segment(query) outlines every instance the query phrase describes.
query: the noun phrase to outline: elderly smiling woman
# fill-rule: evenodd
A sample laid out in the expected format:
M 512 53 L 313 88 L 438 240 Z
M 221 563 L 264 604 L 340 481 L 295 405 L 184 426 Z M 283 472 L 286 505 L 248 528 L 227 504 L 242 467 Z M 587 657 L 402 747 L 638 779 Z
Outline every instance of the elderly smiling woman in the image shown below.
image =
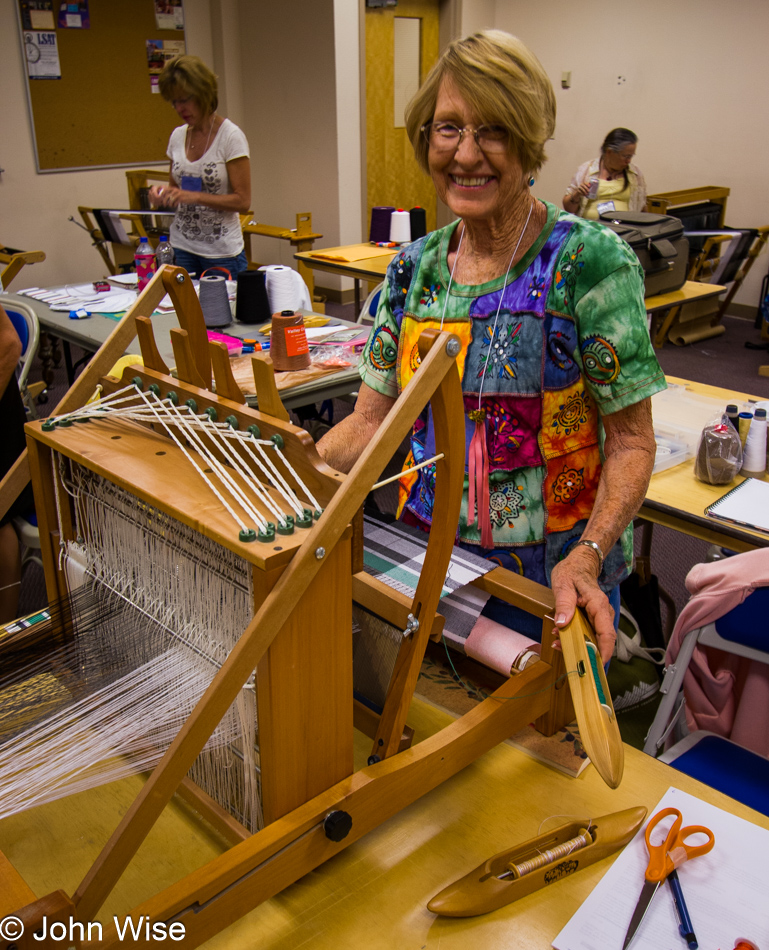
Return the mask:
M 416 339 L 427 326 L 453 331 L 463 344 L 458 364 L 463 380 L 468 471 L 458 533 L 460 543 L 533 580 L 550 584 L 555 594 L 556 628 L 570 620 L 577 604 L 584 607 L 596 631 L 603 660 L 610 658 L 616 636 L 611 603 L 618 608 L 618 583 L 626 576 L 632 557 L 631 519 L 643 500 L 655 456 L 649 397 L 666 386 L 649 341 L 644 307 L 642 271 L 634 254 L 612 231 L 533 198 L 530 191 L 556 121 L 553 89 L 540 63 L 518 39 L 498 31 L 487 31 L 450 44 L 407 110 L 407 129 L 419 163 L 432 177 L 437 193 L 459 220 L 406 247 L 391 264 L 378 313 L 359 366 L 363 383 L 354 412 L 328 433 L 317 448 L 335 468 L 348 471 L 413 374 Z M 399 517 L 424 528 L 431 524 L 434 466 L 401 479 Z M 407 468 L 431 456 L 432 422 L 429 410 L 413 429 Z M 489 603 L 489 617 L 533 635 L 538 628 L 506 605 Z

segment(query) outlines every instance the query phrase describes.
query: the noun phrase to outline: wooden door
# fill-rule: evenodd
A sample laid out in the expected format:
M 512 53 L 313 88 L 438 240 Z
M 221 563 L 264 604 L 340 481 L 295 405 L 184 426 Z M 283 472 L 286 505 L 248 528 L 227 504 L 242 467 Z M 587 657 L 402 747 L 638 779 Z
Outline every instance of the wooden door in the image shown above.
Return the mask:
M 419 19 L 420 83 L 424 80 L 437 59 L 439 51 L 439 0 L 400 0 L 396 8 L 367 8 L 365 23 L 366 65 L 367 221 L 373 206 L 391 205 L 408 210 L 416 205 L 426 209 L 428 231 L 436 228 L 436 196 L 431 179 L 417 165 L 405 128 L 396 126 L 394 111 L 394 37 L 396 17 Z M 404 118 L 400 116 L 396 119 L 401 124 Z

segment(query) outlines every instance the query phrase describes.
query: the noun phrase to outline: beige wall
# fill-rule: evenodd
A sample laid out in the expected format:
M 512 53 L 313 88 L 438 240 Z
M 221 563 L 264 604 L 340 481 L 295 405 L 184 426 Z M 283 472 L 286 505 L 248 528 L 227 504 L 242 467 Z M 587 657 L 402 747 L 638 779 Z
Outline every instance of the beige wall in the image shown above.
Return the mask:
M 187 51 L 203 58 L 216 71 L 220 81 L 220 111 L 242 127 L 250 143 L 252 164 L 252 204 L 258 221 L 293 227 L 296 212 L 312 212 L 314 230 L 323 232 L 326 245 L 360 240 L 360 130 L 358 95 L 358 0 L 185 0 Z M 124 168 L 45 174 L 36 173 L 14 0 L 0 2 L 0 78 L 3 90 L 3 133 L 0 154 L 0 241 L 22 248 L 44 250 L 49 259 L 18 277 L 12 288 L 96 278 L 104 268 L 86 233 L 67 220 L 79 205 L 124 207 L 127 200 Z M 264 263 L 294 263 L 289 243 L 262 239 L 253 243 L 254 254 Z M 100 117 L 97 121 L 120 121 L 120 115 Z
M 295 212 L 312 212 L 314 230 L 324 233 L 324 243 L 339 243 L 333 0 L 285 0 L 278 4 L 268 0 L 239 0 L 239 11 L 242 77 L 244 89 L 243 124 L 251 146 L 252 180 L 252 206 L 259 221 L 293 227 Z M 277 242 L 261 239 L 253 241 L 254 255 L 265 263 L 268 257 L 280 256 L 280 263 L 292 263 L 290 244 L 280 248 L 269 247 Z
M 0 140 L 0 167 L 6 169 L 0 177 L 0 241 L 14 247 L 45 250 L 48 259 L 21 272 L 12 285 L 11 290 L 33 285 L 48 286 L 75 280 L 95 279 L 103 274 L 104 267 L 86 232 L 67 220 L 71 216 L 77 217 L 77 206 L 125 207 L 127 200 L 125 173 L 123 168 L 40 174 L 36 172 L 33 140 L 27 102 L 24 73 L 14 0 L 1 0 L 0 5 L 0 87 L 2 91 L 2 136 Z M 192 50 L 211 62 L 209 0 L 185 0 L 188 46 Z M 120 115 L 95 117 L 94 130 L 98 134 L 98 122 L 120 122 Z
M 730 187 L 726 224 L 736 227 L 769 225 L 769 124 L 767 120 L 766 39 L 769 34 L 769 4 L 764 0 L 742 0 L 735 4 L 717 0 L 638 0 L 634 3 L 609 5 L 603 0 L 583 0 L 577 7 L 568 0 L 548 0 L 538 4 L 523 0 L 493 0 L 493 21 L 489 21 L 489 0 L 463 0 L 462 23 L 472 29 L 491 25 L 518 35 L 540 58 L 556 89 L 558 112 L 556 136 L 548 149 L 549 159 L 534 190 L 541 197 L 558 204 L 578 164 L 595 156 L 606 132 L 619 124 L 633 129 L 639 136 L 638 163 L 652 192 L 707 185 Z M 736 297 L 737 302 L 755 307 L 769 258 L 765 251 Z M 572 71 L 572 88 L 562 91 L 560 81 L 562 70 Z

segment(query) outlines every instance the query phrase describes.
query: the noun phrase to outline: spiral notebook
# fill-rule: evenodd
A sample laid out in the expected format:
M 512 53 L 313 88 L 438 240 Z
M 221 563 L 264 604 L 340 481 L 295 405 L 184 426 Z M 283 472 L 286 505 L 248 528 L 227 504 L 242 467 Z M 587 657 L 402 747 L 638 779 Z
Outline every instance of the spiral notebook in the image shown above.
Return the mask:
M 747 527 L 755 530 L 769 533 L 769 482 L 754 478 L 748 478 L 740 484 L 724 495 L 705 509 L 705 515 L 718 520 Z

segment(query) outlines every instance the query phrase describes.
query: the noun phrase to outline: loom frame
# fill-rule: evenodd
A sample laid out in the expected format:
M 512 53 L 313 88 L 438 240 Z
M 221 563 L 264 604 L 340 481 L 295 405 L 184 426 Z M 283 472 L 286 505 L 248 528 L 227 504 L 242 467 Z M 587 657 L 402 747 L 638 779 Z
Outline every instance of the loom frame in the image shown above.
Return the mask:
M 586 746 L 605 780 L 616 788 L 623 768 L 617 721 L 601 711 L 592 679 L 585 675 L 585 638 L 593 635 L 581 614 L 559 634 L 565 653 L 553 649 L 551 591 L 497 567 L 476 585 L 540 616 L 543 624 L 542 660 L 506 681 L 491 697 L 434 736 L 403 749 L 406 717 L 432 626 L 458 520 L 464 465 L 464 429 L 454 421 L 463 413 L 454 339 L 450 334 L 424 334 L 420 346 L 422 366 L 348 477 L 333 471 L 320 460 L 308 435 L 287 423 L 243 406 L 227 377 L 228 364 L 213 355 L 218 395 L 211 393 L 211 357 L 199 304 L 185 271 L 167 266 L 160 270 L 88 368 L 56 410 L 68 411 L 86 401 L 100 375 L 138 330 L 146 366 L 125 372 L 168 389 L 182 390 L 245 422 L 254 418 L 265 431 L 284 434 L 287 447 L 329 492 L 326 512 L 292 555 L 265 566 L 262 604 L 212 684 L 74 894 L 57 891 L 38 900 L 1 855 L 0 880 L 6 885 L 0 911 L 17 913 L 28 929 L 18 948 L 39 945 L 30 935 L 42 918 L 92 920 L 172 795 L 178 791 L 197 800 L 204 815 L 207 804 L 189 788 L 188 768 L 251 671 L 285 643 L 288 655 L 306 640 L 307 615 L 301 612 L 302 596 L 317 576 L 327 584 L 317 552 L 322 547 L 335 562 L 330 575 L 336 580 L 349 575 L 344 594 L 374 603 L 399 620 L 407 610 L 419 617 L 419 630 L 403 642 L 382 715 L 373 721 L 374 754 L 369 765 L 354 773 L 344 757 L 334 765 L 344 773 L 302 792 L 303 800 L 277 803 L 264 830 L 245 836 L 221 818 L 235 844 L 219 857 L 131 910 L 130 915 L 186 924 L 185 946 L 196 946 L 398 812 L 532 720 L 550 734 L 571 719 L 573 694 Z M 432 399 L 436 425 L 436 448 L 445 454 L 438 467 L 435 519 L 422 574 L 413 604 L 359 572 L 349 527 L 386 459 L 395 451 L 421 409 Z M 28 428 L 28 459 L 21 460 L 0 487 L 0 509 L 30 468 L 43 511 L 44 560 L 49 593 L 60 590 L 55 559 L 59 541 L 46 490 L 46 454 L 60 442 L 37 423 Z M 179 379 L 170 378 L 152 346 L 149 315 L 167 290 L 173 298 L 182 327 L 173 338 Z M 331 827 L 344 814 L 352 821 L 348 832 L 337 841 Z M 107 925 L 101 947 L 120 946 L 116 930 Z M 286 698 L 276 700 L 276 721 L 286 714 Z M 117 387 L 117 381 L 102 376 L 102 387 Z M 353 707 L 350 690 L 348 719 L 352 729 Z

